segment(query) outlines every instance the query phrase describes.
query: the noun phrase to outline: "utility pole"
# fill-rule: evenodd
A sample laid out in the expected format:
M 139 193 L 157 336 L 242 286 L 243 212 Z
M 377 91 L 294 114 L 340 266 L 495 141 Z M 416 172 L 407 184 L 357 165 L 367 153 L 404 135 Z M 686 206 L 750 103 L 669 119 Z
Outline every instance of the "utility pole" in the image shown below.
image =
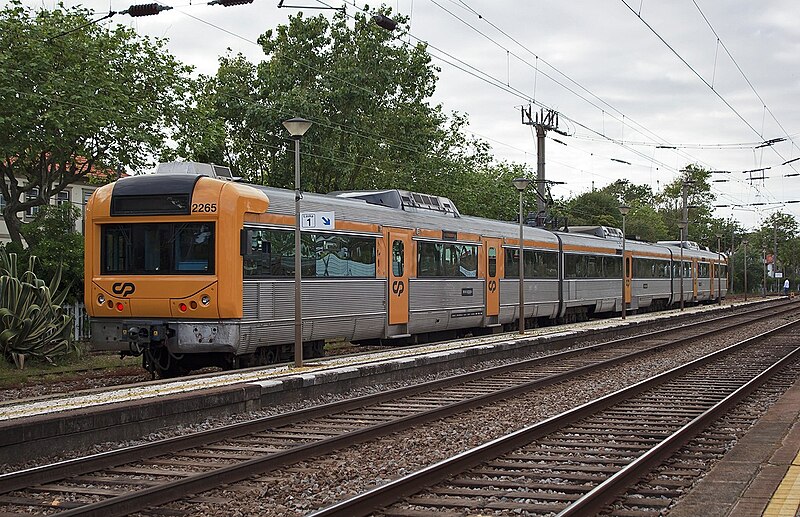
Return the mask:
M 730 246 L 730 257 L 729 264 L 730 268 L 729 275 L 729 282 L 728 291 L 731 295 L 733 294 L 734 268 L 734 263 L 733 258 L 735 249 L 734 245 L 735 231 L 735 226 L 732 230 L 732 236 Z
M 688 186 L 694 183 L 691 179 L 685 179 L 682 183 L 682 217 L 680 225 L 680 241 L 680 309 L 684 311 L 684 273 L 685 269 L 683 259 L 684 261 L 684 255 L 683 251 L 688 234 Z
M 777 276 L 778 268 L 777 243 L 777 220 L 774 221 L 773 232 L 774 245 L 773 252 L 773 277 L 775 281 L 776 292 L 780 292 L 780 281 Z
M 542 109 L 537 113 L 532 113 L 532 108 L 530 104 L 527 108 L 521 107 L 522 124 L 536 127 L 537 145 L 537 176 L 535 181 L 536 185 L 537 199 L 537 223 L 541 224 L 546 217 L 547 208 L 545 204 L 546 185 L 545 170 L 545 139 L 547 131 L 554 131 L 565 136 L 570 136 L 558 129 L 558 112 L 551 110 L 546 110 Z

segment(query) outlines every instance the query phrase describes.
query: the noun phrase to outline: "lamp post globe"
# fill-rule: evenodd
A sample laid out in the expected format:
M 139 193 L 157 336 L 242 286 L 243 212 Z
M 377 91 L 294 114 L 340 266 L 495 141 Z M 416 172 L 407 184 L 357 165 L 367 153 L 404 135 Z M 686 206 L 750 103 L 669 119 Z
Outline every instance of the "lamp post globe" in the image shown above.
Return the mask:
M 290 119 L 283 122 L 283 125 L 290 134 L 292 138 L 296 140 L 302 138 L 307 131 L 311 126 L 312 122 L 306 119 L 297 117 Z

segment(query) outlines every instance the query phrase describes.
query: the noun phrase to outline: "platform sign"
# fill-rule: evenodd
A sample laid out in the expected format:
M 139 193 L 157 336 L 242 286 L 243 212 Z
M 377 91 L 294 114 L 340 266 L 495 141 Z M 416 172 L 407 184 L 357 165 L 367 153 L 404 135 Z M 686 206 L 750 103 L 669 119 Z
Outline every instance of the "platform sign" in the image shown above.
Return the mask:
M 335 213 L 326 211 L 327 212 L 301 212 L 301 216 L 300 220 L 301 226 L 301 231 L 308 230 L 331 230 L 335 229 Z

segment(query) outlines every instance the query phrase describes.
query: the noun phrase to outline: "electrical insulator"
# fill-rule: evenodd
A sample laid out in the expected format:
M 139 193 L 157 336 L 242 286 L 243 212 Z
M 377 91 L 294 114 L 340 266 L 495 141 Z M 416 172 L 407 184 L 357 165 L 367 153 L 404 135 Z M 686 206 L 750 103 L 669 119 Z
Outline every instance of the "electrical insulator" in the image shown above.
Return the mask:
M 380 27 L 389 31 L 393 31 L 397 26 L 397 22 L 391 18 L 379 13 L 372 16 L 372 20 Z
M 213 0 L 210 2 L 208 2 L 208 5 L 222 5 L 227 7 L 230 6 L 249 4 L 253 2 L 253 0 Z
M 163 11 L 172 9 L 172 7 L 162 5 L 155 3 L 148 4 L 142 4 L 132 5 L 126 10 L 121 12 L 123 14 L 127 14 L 132 17 L 138 17 L 154 15 L 158 14 Z

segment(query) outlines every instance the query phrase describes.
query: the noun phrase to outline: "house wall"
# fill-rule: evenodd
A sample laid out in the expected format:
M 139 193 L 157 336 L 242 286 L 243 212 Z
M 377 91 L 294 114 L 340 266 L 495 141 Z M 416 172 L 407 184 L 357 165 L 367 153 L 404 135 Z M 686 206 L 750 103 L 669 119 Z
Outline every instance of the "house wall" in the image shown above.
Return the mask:
M 58 196 L 50 199 L 50 204 L 55 205 L 66 202 L 70 202 L 79 209 L 79 217 L 76 223 L 76 231 L 83 234 L 83 227 L 86 201 L 98 186 L 82 183 L 75 183 L 70 185 Z M 0 243 L 10 242 L 10 238 L 7 227 L 1 216 L 0 219 Z M 27 222 L 32 220 L 35 214 L 35 210 L 24 214 L 23 220 Z M 0 210 L 5 206 L 5 201 L 0 194 Z

